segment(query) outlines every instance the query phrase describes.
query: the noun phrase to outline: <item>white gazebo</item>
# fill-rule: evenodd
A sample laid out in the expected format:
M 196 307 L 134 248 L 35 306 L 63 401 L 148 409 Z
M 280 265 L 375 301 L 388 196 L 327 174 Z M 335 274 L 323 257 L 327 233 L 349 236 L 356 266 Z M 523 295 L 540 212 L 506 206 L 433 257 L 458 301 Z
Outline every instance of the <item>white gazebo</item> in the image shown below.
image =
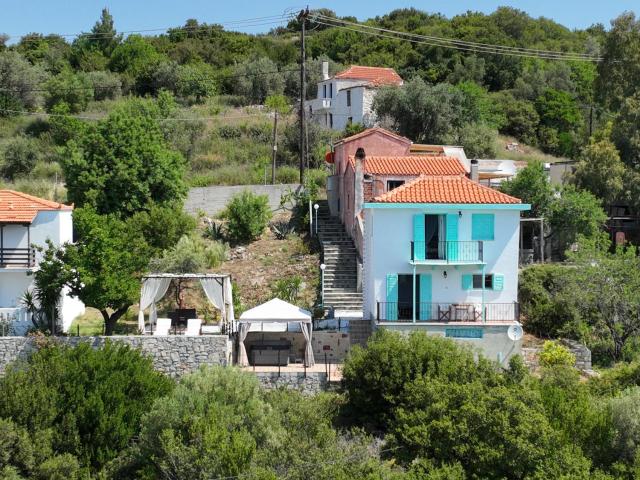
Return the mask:
M 315 363 L 311 341 L 312 333 L 312 316 L 310 312 L 277 298 L 275 298 L 263 304 L 253 308 L 243 313 L 238 321 L 238 341 L 239 345 L 238 362 L 239 366 L 248 366 L 249 364 L 246 348 L 244 342 L 250 329 L 252 324 L 267 323 L 272 323 L 295 324 L 299 325 L 305 340 L 305 355 L 304 362 L 307 367 L 313 366 Z
M 145 321 L 144 310 L 150 308 L 149 319 L 150 331 L 157 321 L 157 314 L 156 303 L 164 297 L 172 281 L 176 279 L 198 280 L 212 306 L 221 312 L 223 322 L 232 323 L 234 318 L 232 295 L 231 276 L 222 274 L 204 274 L 188 273 L 182 274 L 159 273 L 143 276 L 142 281 L 138 327 L 140 333 L 145 334 Z

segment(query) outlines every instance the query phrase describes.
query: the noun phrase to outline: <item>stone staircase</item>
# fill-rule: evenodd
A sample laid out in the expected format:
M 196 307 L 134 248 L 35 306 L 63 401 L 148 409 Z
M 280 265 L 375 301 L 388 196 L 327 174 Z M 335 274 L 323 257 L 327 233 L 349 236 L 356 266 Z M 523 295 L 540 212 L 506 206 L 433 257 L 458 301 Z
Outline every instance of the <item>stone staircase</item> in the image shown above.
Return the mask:
M 332 307 L 336 310 L 357 311 L 362 312 L 362 293 L 357 291 L 357 253 L 354 243 L 345 231 L 339 219 L 330 216 L 327 201 L 319 201 L 318 218 L 318 235 L 323 251 L 323 262 L 326 266 L 324 276 L 324 305 L 325 309 Z

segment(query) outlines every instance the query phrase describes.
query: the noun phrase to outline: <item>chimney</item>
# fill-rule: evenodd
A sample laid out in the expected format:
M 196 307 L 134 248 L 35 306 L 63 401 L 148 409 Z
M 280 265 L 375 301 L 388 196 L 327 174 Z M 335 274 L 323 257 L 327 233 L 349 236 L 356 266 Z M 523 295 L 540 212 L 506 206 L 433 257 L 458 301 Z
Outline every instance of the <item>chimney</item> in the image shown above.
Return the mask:
M 473 158 L 470 162 L 470 179 L 473 181 L 478 182 L 479 180 L 479 167 L 478 160 Z
M 329 78 L 329 62 L 327 61 L 323 61 L 322 64 L 322 80 L 328 80 Z
M 355 176 L 354 183 L 355 181 L 354 198 L 354 216 L 358 215 L 362 209 L 364 201 L 364 161 L 366 156 L 363 148 L 359 147 L 356 152 L 355 157 Z

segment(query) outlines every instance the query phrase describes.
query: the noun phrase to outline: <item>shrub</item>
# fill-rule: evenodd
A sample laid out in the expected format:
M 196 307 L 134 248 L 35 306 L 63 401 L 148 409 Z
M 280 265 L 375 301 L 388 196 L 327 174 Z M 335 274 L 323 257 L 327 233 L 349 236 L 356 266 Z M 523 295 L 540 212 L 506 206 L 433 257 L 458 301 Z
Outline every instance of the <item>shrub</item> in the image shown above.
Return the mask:
M 613 441 L 613 449 L 624 462 L 632 465 L 640 452 L 640 387 L 634 387 L 624 391 L 621 395 L 610 400 L 611 414 L 615 431 L 615 435 Z
M 227 232 L 229 239 L 235 242 L 248 242 L 257 239 L 263 232 L 271 216 L 267 195 L 255 195 L 247 189 L 233 197 L 227 205 L 222 215 L 227 221 Z
M 63 104 L 67 105 L 71 113 L 77 113 L 85 109 L 88 103 L 94 96 L 93 86 L 90 79 L 83 73 L 76 74 L 70 70 L 66 70 L 46 81 L 46 98 L 45 102 L 47 111 L 51 111 L 56 105 Z
M 554 341 L 546 341 L 540 354 L 540 365 L 544 367 L 565 366 L 569 367 L 575 365 L 575 356 L 564 346 Z
M 36 141 L 23 136 L 18 136 L 10 141 L 4 149 L 4 163 L 0 164 L 2 176 L 8 179 L 13 180 L 17 177 L 31 173 L 39 159 L 40 155 L 40 149 Z
M 273 296 L 294 304 L 297 300 L 302 286 L 302 278 L 296 275 L 296 276 L 284 278 L 277 280 L 272 288 Z
M 133 436 L 137 434 L 141 417 L 155 399 L 170 392 L 172 388 L 171 380 L 154 370 L 150 359 L 141 355 L 139 351 L 119 344 L 107 343 L 103 348 L 94 349 L 86 342 L 75 348 L 47 345 L 35 353 L 25 362 L 10 367 L 0 382 L 0 418 L 10 418 L 17 425 L 26 429 L 32 439 L 51 434 L 51 443 L 59 454 L 69 453 L 79 459 L 83 465 L 97 471 L 128 445 Z
M 149 268 L 153 271 L 159 272 L 180 273 L 197 273 L 201 272 L 207 268 L 214 268 L 220 265 L 225 259 L 227 250 L 226 245 L 216 241 L 207 241 L 197 236 L 184 235 L 179 240 L 175 246 L 164 251 L 162 257 L 153 259 L 150 263 Z
M 218 135 L 222 138 L 227 139 L 234 139 L 242 137 L 242 131 L 239 126 L 233 125 L 221 125 L 217 130 Z
M 299 180 L 299 169 L 289 166 L 281 166 L 276 169 L 276 183 L 289 184 L 297 183 Z
M 279 220 L 271 223 L 270 226 L 271 231 L 272 231 L 277 239 L 282 240 L 286 239 L 289 235 L 293 233 L 295 230 L 293 223 L 289 220 Z
M 109 100 L 114 100 L 120 97 L 121 93 L 122 82 L 118 74 L 106 71 L 94 71 L 92 72 L 88 72 L 86 75 L 93 88 L 94 100 L 98 101 Z

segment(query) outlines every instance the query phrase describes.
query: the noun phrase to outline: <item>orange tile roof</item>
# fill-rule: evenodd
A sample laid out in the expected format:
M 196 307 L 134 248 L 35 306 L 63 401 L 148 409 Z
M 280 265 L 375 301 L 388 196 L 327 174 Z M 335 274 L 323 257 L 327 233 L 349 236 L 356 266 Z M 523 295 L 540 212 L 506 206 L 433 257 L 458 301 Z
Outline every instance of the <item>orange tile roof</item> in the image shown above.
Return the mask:
M 380 203 L 435 203 L 458 204 L 520 204 L 521 200 L 475 182 L 464 176 L 422 176 L 393 190 L 374 198 L 373 202 Z
M 0 223 L 31 223 L 35 218 L 39 211 L 64 210 L 72 210 L 74 207 L 43 199 L 20 192 L 9 190 L 0 190 Z
M 370 82 L 371 86 L 394 85 L 400 85 L 404 82 L 402 79 L 393 68 L 372 67 L 351 65 L 349 68 L 338 73 L 333 77 L 336 79 L 345 79 L 364 80 Z
M 353 141 L 367 136 L 376 133 L 378 133 L 392 137 L 410 144 L 413 142 L 407 138 L 390 131 L 383 128 L 377 127 L 373 127 L 364 130 L 361 132 L 339 140 L 334 144 L 336 145 Z
M 427 175 L 458 175 L 466 173 L 464 167 L 458 159 L 454 157 L 421 155 L 416 155 L 412 156 L 367 156 L 364 161 L 364 173 L 380 175 L 416 176 L 424 174 Z M 353 167 L 355 164 L 355 158 L 350 155 L 349 160 Z

